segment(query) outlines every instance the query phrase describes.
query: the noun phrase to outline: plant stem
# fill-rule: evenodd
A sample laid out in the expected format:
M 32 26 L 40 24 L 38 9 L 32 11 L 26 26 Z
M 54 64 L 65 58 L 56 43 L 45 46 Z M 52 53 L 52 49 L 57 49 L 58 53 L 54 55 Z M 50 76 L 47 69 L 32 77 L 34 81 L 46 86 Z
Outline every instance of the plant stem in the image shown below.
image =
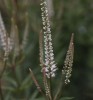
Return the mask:
M 16 14 L 18 6 L 17 4 L 17 0 L 12 0 L 13 10 L 15 14 Z
M 51 76 L 48 80 L 49 92 L 49 100 L 53 100 L 52 91 L 52 87 Z
M 0 81 L 0 97 L 1 99 L 0 100 L 4 100 L 3 94 L 2 91 L 1 82 L 1 78 Z
M 51 100 L 53 100 L 52 88 L 52 81 L 50 76 L 50 88 Z
M 29 68 L 30 73 L 33 80 L 37 88 L 42 95 L 46 98 L 46 96 L 43 91 L 38 82 L 36 79 L 36 77 L 34 75 L 33 70 L 32 72 L 31 68 Z
M 63 81 L 64 83 L 64 76 L 62 76 L 60 83 L 59 83 L 57 92 L 54 98 L 54 100 L 58 100 L 59 99 L 61 94 L 62 88 L 64 84 Z
M 4 63 L 4 67 L 0 75 L 0 96 L 1 100 L 5 100 L 4 99 L 2 91 L 2 87 L 1 84 L 2 86 L 1 80 L 4 72 L 6 68 L 6 60 Z

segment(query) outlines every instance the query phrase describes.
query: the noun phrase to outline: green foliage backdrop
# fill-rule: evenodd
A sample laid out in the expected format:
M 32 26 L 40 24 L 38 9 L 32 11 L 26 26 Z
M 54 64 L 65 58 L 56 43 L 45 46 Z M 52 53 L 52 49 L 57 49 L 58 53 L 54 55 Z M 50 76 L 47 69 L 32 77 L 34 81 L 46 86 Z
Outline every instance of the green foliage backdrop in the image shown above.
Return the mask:
M 76 34 L 75 35 L 74 42 L 75 46 L 75 50 L 74 61 L 73 70 L 71 79 L 71 83 L 67 86 L 62 94 L 66 97 L 76 97 L 72 100 L 93 100 L 93 1 L 91 0 L 52 0 L 53 2 L 53 6 L 54 14 L 52 18 L 51 17 L 52 26 L 52 31 L 53 43 L 54 47 L 55 59 L 60 70 L 61 68 L 62 70 L 64 60 L 69 43 L 70 38 L 72 33 Z M 21 62 L 19 66 L 16 66 L 16 69 L 14 73 L 12 67 L 7 67 L 7 68 L 3 76 L 3 81 L 4 79 L 3 86 L 5 100 L 38 100 L 42 100 L 40 93 L 37 90 L 29 74 L 29 72 L 28 68 L 31 67 L 34 73 L 41 84 L 42 84 L 41 79 L 42 81 L 41 69 L 39 65 L 39 45 L 38 40 L 39 36 L 38 35 L 42 27 L 40 12 L 40 0 L 0 0 L 0 11 L 2 15 L 8 33 L 10 33 L 11 25 L 11 18 L 13 15 L 13 11 L 15 11 L 16 19 L 19 31 L 20 41 L 22 40 L 25 24 L 25 13 L 28 12 L 29 26 L 29 34 L 27 47 L 25 48 L 24 53 L 25 58 L 22 63 Z M 56 78 L 59 79 L 58 75 Z

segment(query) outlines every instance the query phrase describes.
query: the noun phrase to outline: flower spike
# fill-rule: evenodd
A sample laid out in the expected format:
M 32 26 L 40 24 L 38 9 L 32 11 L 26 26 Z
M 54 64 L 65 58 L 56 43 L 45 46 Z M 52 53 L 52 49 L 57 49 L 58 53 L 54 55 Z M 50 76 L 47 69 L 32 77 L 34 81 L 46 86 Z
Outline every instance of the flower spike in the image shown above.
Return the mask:
M 67 52 L 66 58 L 64 64 L 63 71 L 62 69 L 62 74 L 65 74 L 65 84 L 67 84 L 71 81 L 69 79 L 71 76 L 72 68 L 73 62 L 74 48 L 73 37 L 74 39 L 74 35 L 73 32 L 71 38 L 69 48 Z
M 41 11 L 42 13 L 41 12 L 42 20 L 43 28 L 44 42 L 44 52 L 45 58 L 44 56 L 45 60 L 45 67 L 46 65 L 45 70 L 47 78 L 54 77 L 55 77 L 55 73 L 57 69 L 57 67 L 54 60 L 54 56 L 52 43 L 52 39 L 51 30 L 49 18 L 48 13 L 47 3 L 46 0 L 41 0 L 41 5 L 40 3 L 41 7 Z

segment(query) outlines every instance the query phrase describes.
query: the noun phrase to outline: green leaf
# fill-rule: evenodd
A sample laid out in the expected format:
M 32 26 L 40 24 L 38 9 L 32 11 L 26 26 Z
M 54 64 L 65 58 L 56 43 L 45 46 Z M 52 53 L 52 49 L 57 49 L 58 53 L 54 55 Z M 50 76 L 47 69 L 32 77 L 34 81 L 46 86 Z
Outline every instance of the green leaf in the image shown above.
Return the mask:
M 5 97 L 5 100 L 10 100 L 11 94 L 11 92 L 8 92 Z
M 12 78 L 8 77 L 5 77 L 6 84 L 7 83 L 11 85 L 11 86 L 16 87 L 18 86 L 17 82 Z
M 29 88 L 31 84 L 32 84 L 30 75 L 28 75 L 23 81 L 21 85 L 20 89 L 24 89 Z
M 36 97 L 38 93 L 38 91 L 35 91 L 32 95 L 29 100 L 35 100 Z
M 2 88 L 3 90 L 12 91 L 12 92 L 15 91 L 15 88 L 11 86 L 3 86 Z
M 73 97 L 63 97 L 59 100 L 73 100 L 75 98 Z

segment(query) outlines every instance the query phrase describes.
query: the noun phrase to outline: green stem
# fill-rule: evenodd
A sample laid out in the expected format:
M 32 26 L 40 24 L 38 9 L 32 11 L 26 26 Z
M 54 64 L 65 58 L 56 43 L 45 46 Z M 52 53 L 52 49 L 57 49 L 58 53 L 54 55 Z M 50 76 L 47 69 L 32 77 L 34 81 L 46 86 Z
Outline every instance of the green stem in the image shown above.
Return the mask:
M 6 68 L 6 60 L 4 63 L 4 67 L 0 75 L 0 96 L 1 100 L 4 100 L 4 97 L 2 91 L 1 80 L 4 72 Z
M 53 100 L 53 96 L 52 89 L 52 81 L 50 76 L 50 88 L 51 100 Z
M 3 94 L 2 91 L 1 82 L 1 78 L 0 81 L 0 97 L 1 99 L 0 100 L 4 100 Z
M 4 62 L 4 67 L 1 73 L 0 74 L 0 81 L 6 68 L 6 62 Z
M 48 79 L 49 91 L 50 91 L 49 94 L 49 100 L 53 100 L 52 90 L 52 86 L 51 77 Z
M 59 83 L 57 92 L 54 98 L 54 100 L 59 100 L 60 96 L 62 93 L 61 94 L 62 88 L 64 84 L 63 81 L 64 83 L 64 74 L 63 77 L 61 79 L 60 83 Z

